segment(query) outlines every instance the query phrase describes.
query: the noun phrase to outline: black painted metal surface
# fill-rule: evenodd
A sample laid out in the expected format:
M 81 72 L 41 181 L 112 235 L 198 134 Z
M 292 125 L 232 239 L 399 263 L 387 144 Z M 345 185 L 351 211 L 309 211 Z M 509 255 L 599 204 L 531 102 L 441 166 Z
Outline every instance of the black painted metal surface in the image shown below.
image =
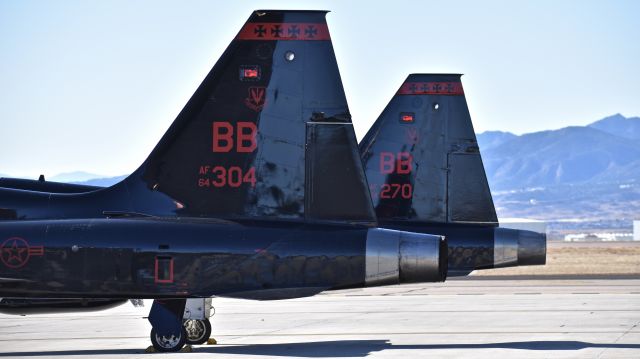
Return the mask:
M 18 221 L 4 222 L 0 228 L 0 237 L 9 239 L 4 242 L 0 278 L 11 278 L 11 281 L 0 281 L 0 296 L 9 297 L 25 296 L 55 298 L 104 298 L 106 293 L 111 298 L 152 298 L 212 296 L 233 293 L 239 298 L 244 291 L 311 287 L 323 290 L 331 288 L 360 286 L 364 284 L 364 258 L 367 229 L 353 226 L 262 223 L 243 224 L 205 220 L 140 218 L 136 219 L 117 219 Z M 162 264 L 167 263 L 168 275 L 164 275 Z
M 380 224 L 387 228 L 422 233 L 426 233 L 442 235 L 447 238 L 448 254 L 448 276 L 456 276 L 465 275 L 474 270 L 494 268 L 494 231 L 495 227 L 489 226 L 481 226 L 470 224 L 415 224 L 399 221 L 386 221 Z
M 497 229 L 498 222 L 470 116 L 459 74 L 411 74 L 405 81 L 363 139 L 359 145 L 366 172 L 372 198 L 380 225 L 386 228 L 447 236 L 449 276 L 465 275 L 473 270 L 528 263 L 504 259 L 505 245 L 514 243 L 503 240 L 505 234 L 533 238 L 527 244 L 535 254 L 530 264 L 544 264 L 545 235 L 531 232 Z M 514 239 L 516 248 L 506 248 L 518 252 L 518 240 Z
M 460 79 L 460 75 L 443 75 L 411 74 L 359 144 L 378 220 L 390 219 L 418 223 L 476 223 L 497 225 L 497 219 Z

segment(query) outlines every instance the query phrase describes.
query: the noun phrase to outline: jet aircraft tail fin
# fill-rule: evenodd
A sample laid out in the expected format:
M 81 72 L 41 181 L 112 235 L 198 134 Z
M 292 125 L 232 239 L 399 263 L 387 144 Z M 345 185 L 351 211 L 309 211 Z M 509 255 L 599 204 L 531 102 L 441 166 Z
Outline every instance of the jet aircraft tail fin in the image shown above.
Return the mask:
M 346 99 L 325 17 L 326 11 L 259 11 L 253 13 L 141 167 L 122 183 L 126 186 L 135 212 L 159 215 L 229 218 L 258 218 L 329 221 L 375 222 L 375 217 Z
M 411 74 L 406 80 L 360 143 L 360 148 L 378 220 L 390 220 L 431 223 L 484 223 L 493 226 L 497 225 L 497 217 L 461 82 L 459 74 Z

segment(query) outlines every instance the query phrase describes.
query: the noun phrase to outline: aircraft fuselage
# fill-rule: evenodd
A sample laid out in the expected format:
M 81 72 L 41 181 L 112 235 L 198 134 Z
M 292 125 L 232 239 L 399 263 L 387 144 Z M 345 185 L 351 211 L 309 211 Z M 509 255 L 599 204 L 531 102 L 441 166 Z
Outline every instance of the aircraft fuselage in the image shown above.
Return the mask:
M 365 262 L 368 228 L 361 226 L 343 226 L 260 223 L 243 224 L 231 222 L 191 219 L 165 219 L 157 218 L 119 219 L 92 219 L 4 221 L 0 229 L 1 246 L 0 281 L 0 297 L 95 298 L 158 298 L 224 295 L 247 298 L 270 299 L 311 295 L 327 289 L 360 286 L 365 284 Z

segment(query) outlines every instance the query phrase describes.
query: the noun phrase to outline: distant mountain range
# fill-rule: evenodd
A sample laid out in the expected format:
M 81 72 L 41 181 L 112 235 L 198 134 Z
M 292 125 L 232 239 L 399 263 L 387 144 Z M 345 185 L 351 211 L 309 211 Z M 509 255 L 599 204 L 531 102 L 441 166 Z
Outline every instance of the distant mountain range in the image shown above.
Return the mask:
M 627 182 L 632 179 L 640 179 L 640 118 L 626 118 L 618 113 L 583 127 L 568 127 L 556 130 L 531 133 L 518 136 L 508 132 L 490 131 L 482 133 L 477 136 L 489 182 L 493 191 L 500 191 L 523 188 L 570 184 L 592 184 L 606 182 Z
M 508 141 L 518 137 L 518 136 L 514 134 L 509 132 L 497 131 L 487 131 L 476 135 L 482 154 L 491 148 L 496 147 Z
M 124 175 L 120 176 L 112 177 L 94 178 L 84 181 L 73 181 L 70 183 L 72 183 L 95 186 L 106 187 L 110 186 L 117 183 L 121 181 L 127 177 L 127 175 Z
M 630 229 L 632 219 L 640 219 L 640 117 L 629 118 L 616 114 L 583 127 L 568 127 L 556 130 L 525 134 L 518 136 L 508 132 L 488 131 L 477 135 L 486 171 L 499 217 L 526 217 L 557 221 L 550 224 L 551 231 L 559 230 L 558 237 L 562 237 L 561 230 L 583 228 L 600 228 L 604 230 Z
M 103 178 L 107 176 L 87 172 L 81 171 L 75 171 L 73 172 L 61 173 L 51 177 L 46 178 L 47 181 L 62 182 L 80 182 L 92 180 L 96 178 Z
M 616 114 L 593 123 L 588 126 L 617 136 L 636 140 L 640 140 L 640 117 L 626 118 L 620 114 Z

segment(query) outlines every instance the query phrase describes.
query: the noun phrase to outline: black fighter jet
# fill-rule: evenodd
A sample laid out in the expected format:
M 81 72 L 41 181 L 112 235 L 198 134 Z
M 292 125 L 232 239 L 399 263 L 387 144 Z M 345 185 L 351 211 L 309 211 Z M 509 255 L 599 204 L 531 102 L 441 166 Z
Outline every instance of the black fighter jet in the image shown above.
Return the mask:
M 540 265 L 546 262 L 546 234 L 529 231 L 500 228 L 465 98 L 460 74 L 411 74 L 404 82 L 359 145 L 378 222 L 382 227 L 446 236 L 448 245 L 448 276 L 467 275 L 473 270 L 524 265 Z
M 0 298 L 8 298 L 14 309 L 33 307 L 46 308 L 101 306 L 116 304 L 131 297 L 155 299 L 150 314 L 152 344 L 159 351 L 178 351 L 187 340 L 182 321 L 186 298 L 205 298 L 213 296 L 259 299 L 280 299 L 313 295 L 325 290 L 413 282 L 444 281 L 447 269 L 447 248 L 444 236 L 378 228 L 375 214 L 325 18 L 325 11 L 265 11 L 254 12 L 143 164 L 125 180 L 109 188 L 86 188 L 52 185 L 44 181 L 8 180 L 0 190 Z

